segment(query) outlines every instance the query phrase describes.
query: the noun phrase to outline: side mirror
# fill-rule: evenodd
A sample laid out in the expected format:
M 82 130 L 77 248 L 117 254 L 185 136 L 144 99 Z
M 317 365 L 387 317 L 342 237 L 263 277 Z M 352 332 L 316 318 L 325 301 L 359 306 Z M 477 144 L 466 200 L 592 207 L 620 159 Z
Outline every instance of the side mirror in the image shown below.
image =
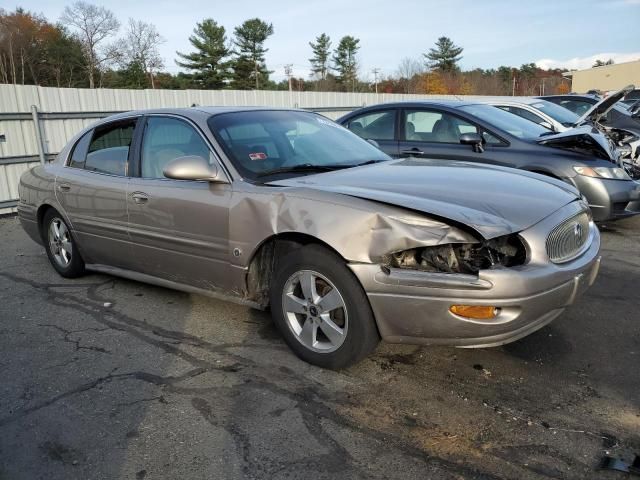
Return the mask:
M 379 149 L 380 149 L 380 145 L 379 144 L 376 140 L 372 139 L 366 139 L 366 141 L 375 147 Z
M 474 151 L 480 153 L 484 152 L 483 144 L 483 140 L 480 134 L 476 133 L 465 133 L 459 136 L 459 140 L 461 144 L 466 145 L 471 145 Z
M 177 158 L 171 161 L 164 167 L 163 172 L 164 176 L 168 178 L 182 180 L 196 180 L 213 182 L 218 183 L 227 183 L 227 181 L 219 176 L 217 165 L 210 165 L 206 159 L 200 156 L 195 155 L 191 155 Z

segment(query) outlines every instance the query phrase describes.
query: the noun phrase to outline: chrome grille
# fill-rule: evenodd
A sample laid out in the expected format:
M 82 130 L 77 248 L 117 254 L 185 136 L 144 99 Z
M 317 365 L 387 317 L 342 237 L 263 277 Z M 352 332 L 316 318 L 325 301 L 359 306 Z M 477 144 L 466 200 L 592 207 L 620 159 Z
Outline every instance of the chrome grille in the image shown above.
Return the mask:
M 581 212 L 558 225 L 553 229 L 547 238 L 546 245 L 547 254 L 552 262 L 557 263 L 561 263 L 569 261 L 577 257 L 588 247 L 588 243 L 590 236 L 590 217 L 588 212 Z

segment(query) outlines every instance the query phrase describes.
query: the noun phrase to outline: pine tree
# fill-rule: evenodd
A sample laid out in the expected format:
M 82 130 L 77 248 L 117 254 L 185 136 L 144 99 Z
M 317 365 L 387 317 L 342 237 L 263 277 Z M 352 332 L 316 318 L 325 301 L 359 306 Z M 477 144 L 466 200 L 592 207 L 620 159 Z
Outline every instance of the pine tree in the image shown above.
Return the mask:
M 224 87 L 229 76 L 227 57 L 230 52 L 226 44 L 225 26 L 218 25 L 213 19 L 208 18 L 197 25 L 189 39 L 196 51 L 188 54 L 176 52 L 178 56 L 186 61 L 176 61 L 177 65 L 194 71 L 193 79 L 201 88 L 212 89 L 220 89 Z
M 267 84 L 271 71 L 267 70 L 265 62 L 265 53 L 269 50 L 264 47 L 265 40 L 274 33 L 273 25 L 257 18 L 245 21 L 242 25 L 235 28 L 234 32 L 235 36 L 234 43 L 237 49 L 235 52 L 236 56 L 232 62 L 233 74 L 232 87 L 239 89 L 258 89 Z
M 316 38 L 316 42 L 308 42 L 313 52 L 313 57 L 309 60 L 312 66 L 311 71 L 313 75 L 318 75 L 321 80 L 326 80 L 329 66 L 331 41 L 329 36 L 323 33 Z
M 359 48 L 359 39 L 351 36 L 344 36 L 340 41 L 338 46 L 335 51 L 332 59 L 334 64 L 333 68 L 338 74 L 338 82 L 348 87 L 355 91 L 355 85 L 357 78 L 357 62 L 356 55 Z
M 435 48 L 431 48 L 427 54 L 423 54 L 426 59 L 429 60 L 428 65 L 430 68 L 445 72 L 456 71 L 458 70 L 457 62 L 462 58 L 461 54 L 464 48 L 456 46 L 450 38 L 442 36 L 438 39 L 435 45 Z

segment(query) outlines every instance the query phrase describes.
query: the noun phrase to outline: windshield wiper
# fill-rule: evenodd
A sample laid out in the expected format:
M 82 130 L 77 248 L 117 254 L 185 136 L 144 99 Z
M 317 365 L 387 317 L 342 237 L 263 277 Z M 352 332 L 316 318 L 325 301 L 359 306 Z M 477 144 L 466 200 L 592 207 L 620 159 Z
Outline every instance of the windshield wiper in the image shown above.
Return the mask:
M 345 168 L 352 165 L 316 165 L 307 163 L 293 166 L 286 167 L 282 167 L 258 173 L 255 177 L 262 177 L 277 174 L 283 173 L 306 172 L 324 172 L 331 171 L 336 169 Z
M 370 160 L 362 162 L 363 163 L 353 164 L 349 165 L 349 167 L 358 167 L 373 164 L 383 162 L 387 160 L 381 159 L 378 160 Z
M 340 169 L 344 169 L 377 163 L 386 160 L 369 160 L 364 162 L 355 164 L 337 164 L 319 165 L 306 163 L 288 167 L 282 167 L 262 172 L 255 174 L 258 178 L 271 175 L 284 173 L 307 172 L 326 172 Z

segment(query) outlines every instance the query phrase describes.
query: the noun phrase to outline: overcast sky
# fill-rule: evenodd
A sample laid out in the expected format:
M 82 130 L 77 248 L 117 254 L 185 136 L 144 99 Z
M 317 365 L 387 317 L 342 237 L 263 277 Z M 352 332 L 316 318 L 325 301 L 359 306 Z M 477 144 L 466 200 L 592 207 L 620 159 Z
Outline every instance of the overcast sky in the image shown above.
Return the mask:
M 496 67 L 501 65 L 518 66 L 524 63 L 535 62 L 542 67 L 588 68 L 596 58 L 612 58 L 617 62 L 640 59 L 640 0 L 537 0 L 525 2 L 510 0 L 456 0 L 442 1 L 420 0 L 211 0 L 204 2 L 193 0 L 114 0 L 90 2 L 112 9 L 124 26 L 129 17 L 154 23 L 166 41 L 161 48 L 167 70 L 175 73 L 179 70 L 174 61 L 176 50 L 190 52 L 188 38 L 197 22 L 209 16 L 226 27 L 228 32 L 248 18 L 258 17 L 273 24 L 275 33 L 267 42 L 267 64 L 276 81 L 284 77 L 284 64 L 292 63 L 296 76 L 308 76 L 310 49 L 308 43 L 321 33 L 328 33 L 336 47 L 340 37 L 347 34 L 360 38 L 359 64 L 361 78 L 372 78 L 371 69 L 377 66 L 385 75 L 394 73 L 402 57 L 421 59 L 439 36 L 445 35 L 464 48 L 461 65 L 463 69 Z M 12 0 L 2 0 L 5 8 L 20 6 L 28 10 L 43 14 L 52 21 L 57 21 L 69 0 L 27 0 L 11 5 Z

